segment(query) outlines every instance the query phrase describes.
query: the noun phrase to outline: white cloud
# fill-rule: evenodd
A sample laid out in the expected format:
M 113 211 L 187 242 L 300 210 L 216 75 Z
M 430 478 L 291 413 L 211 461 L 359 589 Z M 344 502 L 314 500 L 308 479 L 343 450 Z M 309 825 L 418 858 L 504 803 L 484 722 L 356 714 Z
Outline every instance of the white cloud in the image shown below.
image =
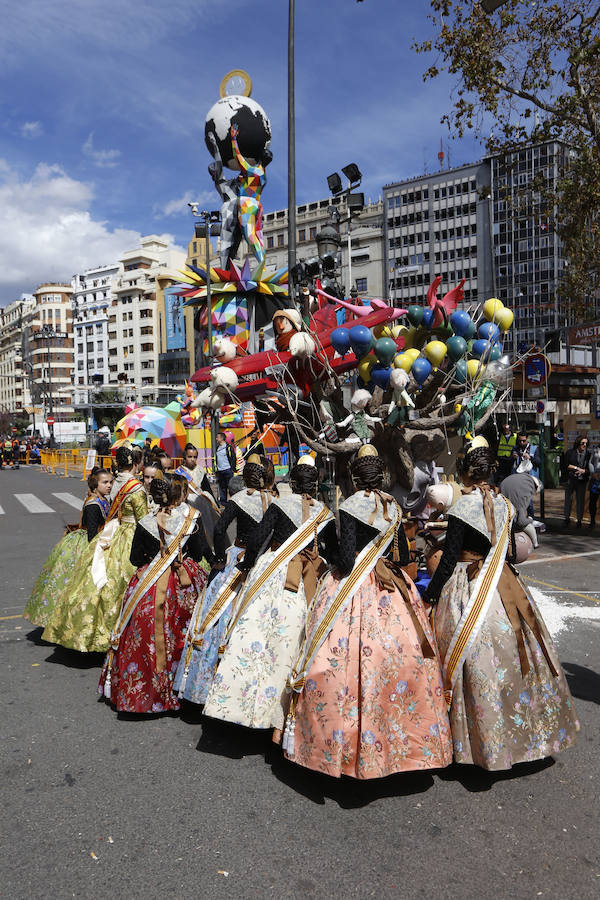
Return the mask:
M 30 122 L 25 122 L 21 128 L 21 133 L 23 137 L 30 139 L 34 139 L 43 135 L 44 131 L 42 123 L 39 121 L 32 121 Z
M 174 199 L 159 207 L 155 207 L 156 218 L 162 216 L 166 217 L 177 216 L 184 214 L 189 215 L 190 211 L 188 205 L 191 202 L 197 202 L 200 208 L 207 204 L 214 208 L 220 205 L 220 200 L 216 192 L 206 191 L 195 192 L 191 190 L 187 190 L 180 198 Z
M 98 150 L 94 148 L 93 136 L 93 132 L 90 132 L 89 136 L 82 146 L 82 152 L 93 161 L 94 165 L 100 168 L 112 168 L 118 165 L 118 162 L 121 155 L 121 151 L 116 149 L 104 150 Z
M 72 178 L 57 165 L 39 164 L 28 180 L 20 177 L 4 160 L 0 161 L 0 306 L 20 296 L 23 291 L 32 291 L 38 284 L 51 280 L 70 281 L 72 274 L 94 265 L 114 262 L 127 250 L 138 246 L 141 235 L 136 230 L 122 228 L 111 229 L 106 222 L 95 220 L 89 211 L 93 196 L 93 186 Z M 160 235 L 171 241 L 171 235 Z

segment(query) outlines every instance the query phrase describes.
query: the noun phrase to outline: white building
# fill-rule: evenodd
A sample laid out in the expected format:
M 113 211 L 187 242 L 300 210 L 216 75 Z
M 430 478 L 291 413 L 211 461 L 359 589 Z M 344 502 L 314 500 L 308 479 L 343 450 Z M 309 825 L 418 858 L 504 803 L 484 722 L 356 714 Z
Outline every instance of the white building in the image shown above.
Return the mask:
M 98 387 L 109 383 L 108 344 L 108 312 L 113 300 L 112 282 L 119 272 L 119 263 L 94 267 L 72 277 L 73 293 L 71 300 L 73 313 L 74 347 L 74 384 L 81 387 L 74 392 L 74 404 L 78 406 L 88 403 L 87 386 L 92 384 Z
M 157 306 L 156 293 L 156 277 L 176 272 L 185 266 L 186 254 L 183 250 L 175 249 L 155 234 L 141 239 L 139 247 L 124 253 L 119 263 L 119 271 L 112 283 L 112 302 L 108 312 L 108 381 L 110 386 L 129 385 L 131 393 L 139 404 L 152 403 L 158 395 L 158 361 L 161 350 L 160 339 L 160 317 L 165 313 Z
M 386 283 L 390 299 L 400 306 L 424 302 L 429 286 L 436 276 L 442 275 L 442 283 L 437 295 L 441 297 L 465 277 L 464 292 L 466 302 L 481 301 L 493 295 L 490 192 L 490 165 L 486 160 L 476 163 L 442 170 L 384 186 L 385 225 Z

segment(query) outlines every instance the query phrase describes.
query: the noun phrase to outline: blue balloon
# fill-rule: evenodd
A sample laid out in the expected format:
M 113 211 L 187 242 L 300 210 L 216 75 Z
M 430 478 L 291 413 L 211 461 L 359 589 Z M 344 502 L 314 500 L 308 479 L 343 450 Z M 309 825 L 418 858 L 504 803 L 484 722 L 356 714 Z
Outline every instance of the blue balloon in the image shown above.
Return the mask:
M 343 358 L 350 348 L 350 333 L 348 329 L 341 327 L 334 330 L 331 334 L 331 343 L 335 351 L 337 351 Z
M 434 310 L 430 308 L 425 308 L 424 310 L 422 323 L 423 327 L 429 329 L 432 327 L 434 318 Z
M 471 325 L 473 324 L 469 315 L 465 310 L 457 310 L 449 317 L 450 324 L 455 334 L 464 338 L 467 339 L 467 333 Z
M 392 367 L 379 364 L 375 364 L 370 371 L 370 378 L 373 384 L 385 390 L 389 385 Z
M 432 366 L 424 357 L 418 357 L 413 364 L 411 368 L 411 371 L 415 379 L 419 385 L 422 385 L 426 380 L 432 371 Z
M 498 325 L 492 322 L 486 322 L 479 326 L 478 333 L 479 337 L 485 340 L 494 342 L 500 337 L 500 330 Z
M 495 344 L 487 340 L 480 339 L 473 342 L 472 353 L 476 358 L 480 358 L 484 357 L 487 361 L 491 358 L 491 354 Z
M 366 327 L 362 325 L 354 325 L 349 332 L 350 345 L 358 360 L 362 359 L 368 352 L 371 349 L 372 337 L 370 330 Z

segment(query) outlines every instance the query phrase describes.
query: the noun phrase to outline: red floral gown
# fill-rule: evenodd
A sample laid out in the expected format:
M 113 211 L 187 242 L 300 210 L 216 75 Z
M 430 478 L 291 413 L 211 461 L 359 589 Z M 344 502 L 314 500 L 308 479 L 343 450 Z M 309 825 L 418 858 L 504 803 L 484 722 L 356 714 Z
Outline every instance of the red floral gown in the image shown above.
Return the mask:
M 108 653 L 101 675 L 98 690 L 102 696 L 109 664 L 111 679 L 110 702 L 116 706 L 117 711 L 142 714 L 178 710 L 180 705 L 172 686 L 184 644 L 185 633 L 197 599 L 205 587 L 212 554 L 199 519 L 195 531 L 183 546 L 183 568 L 188 577 L 179 575 L 171 568 L 147 591 L 137 604 L 120 640 L 118 649 L 112 658 Z M 123 601 L 125 606 L 152 559 L 158 554 L 160 547 L 158 539 L 146 529 L 143 519 L 136 528 L 130 559 L 137 569 L 128 586 Z M 188 586 L 182 586 L 179 580 L 191 582 Z

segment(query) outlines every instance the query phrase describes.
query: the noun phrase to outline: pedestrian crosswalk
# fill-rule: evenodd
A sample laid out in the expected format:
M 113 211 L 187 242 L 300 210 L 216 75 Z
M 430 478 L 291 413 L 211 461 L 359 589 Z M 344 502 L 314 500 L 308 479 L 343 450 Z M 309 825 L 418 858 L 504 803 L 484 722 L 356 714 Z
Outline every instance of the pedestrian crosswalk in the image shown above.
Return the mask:
M 64 506 L 81 511 L 83 498 L 68 492 L 52 492 L 49 496 L 45 494 L 44 499 L 34 493 L 6 493 L 1 491 L 2 503 L 0 507 L 0 517 L 12 514 L 21 514 L 25 512 L 31 514 L 59 514 L 71 517 L 71 513 Z

